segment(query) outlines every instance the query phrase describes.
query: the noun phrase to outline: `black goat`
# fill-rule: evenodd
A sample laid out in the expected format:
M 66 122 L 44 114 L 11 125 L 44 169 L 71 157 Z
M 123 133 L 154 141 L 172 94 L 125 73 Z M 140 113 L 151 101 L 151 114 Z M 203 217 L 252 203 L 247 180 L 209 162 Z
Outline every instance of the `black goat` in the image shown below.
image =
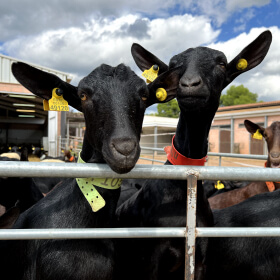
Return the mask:
M 276 280 L 280 279 L 280 261 L 279 257 L 280 245 L 280 237 L 258 237 L 212 238 L 209 239 L 209 246 L 206 259 L 207 267 L 206 279 L 209 280 L 215 279 L 220 280 L 224 279 L 231 280 L 235 279 L 244 280 Z M 215 227 L 280 227 L 279 210 L 280 212 L 280 190 L 256 195 L 236 205 L 226 208 L 218 210 L 213 210 Z
M 39 201 L 39 200 L 44 197 L 33 178 L 27 177 L 0 177 L 0 204 L 4 206 L 7 210 L 15 206 L 18 201 L 18 207 L 21 212 L 25 211 Z M 28 161 L 28 152 L 25 147 L 20 153 L 20 160 L 14 158 L 4 157 L 0 156 L 0 162 L 5 161 L 3 162 L 10 161 Z
M 255 67 L 263 60 L 267 53 L 271 42 L 271 33 L 266 31 L 244 49 L 229 63 L 222 52 L 208 48 L 202 47 L 189 49 L 171 58 L 169 67 L 139 45 L 134 44 L 132 48 L 133 57 L 141 70 L 149 69 L 153 64 L 157 64 L 163 72 L 179 65 L 183 66 L 181 73 L 177 94 L 177 98 L 181 112 L 171 152 L 168 150 L 168 160 L 165 164 L 203 165 L 208 148 L 208 135 L 212 120 L 219 105 L 221 91 L 239 75 Z M 120 206 L 117 210 L 117 227 L 184 227 L 186 223 L 186 182 L 181 180 L 147 180 L 138 192 Z M 184 239 L 176 239 L 154 239 L 118 240 L 119 245 L 118 267 L 119 279 L 183 279 L 184 275 L 185 244 Z M 198 180 L 197 199 L 197 227 L 213 226 L 212 212 L 203 191 L 202 182 Z M 204 279 L 205 271 L 205 257 L 207 249 L 208 239 L 197 239 L 195 275 L 196 279 Z M 242 68 L 242 61 L 245 62 Z
M 61 80 L 56 76 L 42 71 L 22 63 L 14 63 L 12 67 L 13 74 L 19 82 L 36 95 L 49 100 L 55 87 L 63 90 L 63 96 L 71 106 L 84 113 L 87 131 L 84 138 L 83 147 L 80 155 L 83 161 L 90 163 L 107 163 L 116 173 L 125 173 L 130 171 L 136 163 L 140 153 L 139 142 L 145 108 L 157 101 L 155 94 L 158 87 L 164 87 L 169 95 L 168 100 L 175 97 L 178 80 L 178 68 L 162 75 L 149 86 L 131 70 L 123 64 L 113 67 L 103 64 L 80 81 L 77 88 Z M 2 242 L 0 263 L 2 275 L 9 275 L 9 279 L 78 279 L 113 279 L 115 266 L 115 254 L 113 240 L 96 239 L 94 240 L 35 240 Z M 107 189 L 101 185 L 91 184 L 89 191 L 95 194 L 89 202 L 81 190 L 85 187 L 88 180 L 82 182 L 77 179 L 67 179 L 59 187 L 55 188 L 43 199 L 22 214 L 15 224 L 13 228 L 87 228 L 108 227 L 112 226 L 119 194 L 119 188 Z

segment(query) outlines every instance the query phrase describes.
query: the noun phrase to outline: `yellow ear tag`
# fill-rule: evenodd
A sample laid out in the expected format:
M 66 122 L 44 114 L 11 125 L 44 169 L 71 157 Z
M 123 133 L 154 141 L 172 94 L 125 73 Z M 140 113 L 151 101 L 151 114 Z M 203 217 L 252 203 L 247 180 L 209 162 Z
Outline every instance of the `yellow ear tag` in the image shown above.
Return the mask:
M 45 100 L 44 98 L 43 103 L 43 107 L 44 111 L 49 111 L 50 109 L 49 110 L 49 105 L 48 100 Z
M 243 70 L 247 68 L 248 64 L 248 63 L 246 59 L 239 59 L 237 63 L 236 68 L 239 70 Z
M 158 88 L 156 91 L 156 97 L 159 101 L 163 101 L 166 100 L 167 96 L 167 93 L 165 89 L 163 88 Z
M 219 190 L 224 188 L 224 184 L 223 184 L 219 181 L 218 180 L 216 185 L 215 183 L 215 188 Z
M 68 103 L 63 97 L 62 90 L 61 90 L 58 88 L 54 88 L 52 91 L 52 97 L 49 101 L 45 100 L 43 101 L 44 109 L 52 111 L 69 111 L 69 108 Z M 48 106 L 47 105 L 46 102 L 48 102 Z M 46 107 L 50 107 L 48 108 Z
M 257 131 L 251 136 L 255 139 L 262 140 L 262 135 L 259 130 L 258 128 Z
M 149 83 L 153 82 L 158 76 L 159 68 L 159 66 L 155 64 L 155 65 L 152 66 L 149 70 L 145 70 L 142 74 L 142 76 L 146 78 L 146 82 Z

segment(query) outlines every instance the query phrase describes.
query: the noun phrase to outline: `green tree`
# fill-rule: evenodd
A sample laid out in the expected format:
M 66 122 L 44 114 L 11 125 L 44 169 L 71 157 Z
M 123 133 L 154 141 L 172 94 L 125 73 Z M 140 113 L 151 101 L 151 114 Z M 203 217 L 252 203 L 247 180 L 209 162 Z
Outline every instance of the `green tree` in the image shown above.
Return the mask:
M 227 91 L 227 93 L 222 95 L 220 99 L 220 105 L 225 106 L 237 105 L 242 104 L 257 103 L 258 95 L 258 94 L 250 92 L 248 88 L 247 88 L 242 85 L 236 86 L 232 85 Z M 263 101 L 258 101 L 261 102 Z
M 156 113 L 156 116 L 165 117 L 176 118 L 180 117 L 179 116 L 180 111 L 177 100 L 175 99 L 172 100 L 166 103 L 159 103 L 157 106 L 158 113 Z

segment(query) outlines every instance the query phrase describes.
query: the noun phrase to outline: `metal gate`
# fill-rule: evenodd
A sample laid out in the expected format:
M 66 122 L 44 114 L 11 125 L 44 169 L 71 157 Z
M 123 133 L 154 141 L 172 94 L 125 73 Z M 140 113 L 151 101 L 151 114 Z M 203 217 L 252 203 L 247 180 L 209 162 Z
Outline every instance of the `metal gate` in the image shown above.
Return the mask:
M 51 156 L 56 157 L 57 155 L 57 130 L 58 132 L 57 125 L 57 116 L 58 112 L 54 111 L 48 111 L 48 155 Z
M 59 163 L 16 162 L 0 162 L 0 176 L 13 177 L 67 177 L 72 178 L 91 177 L 102 178 L 106 177 L 115 178 L 132 178 L 139 179 L 143 178 L 152 179 L 173 179 L 186 180 L 186 188 L 188 188 L 187 202 L 187 223 L 186 228 L 120 228 L 108 229 L 109 228 L 90 229 L 0 229 L 0 239 L 4 240 L 21 239 L 55 239 L 108 238 L 135 238 L 186 237 L 186 244 L 185 279 L 190 280 L 194 279 L 195 255 L 195 239 L 198 237 L 243 237 L 280 236 L 280 228 L 196 228 L 196 192 L 197 180 L 229 180 L 270 181 L 280 181 L 280 171 L 275 168 L 215 167 L 186 166 L 152 165 L 137 165 L 132 171 L 127 174 L 118 174 L 112 171 L 107 165 L 101 164 L 81 164 L 75 163 L 71 164 Z

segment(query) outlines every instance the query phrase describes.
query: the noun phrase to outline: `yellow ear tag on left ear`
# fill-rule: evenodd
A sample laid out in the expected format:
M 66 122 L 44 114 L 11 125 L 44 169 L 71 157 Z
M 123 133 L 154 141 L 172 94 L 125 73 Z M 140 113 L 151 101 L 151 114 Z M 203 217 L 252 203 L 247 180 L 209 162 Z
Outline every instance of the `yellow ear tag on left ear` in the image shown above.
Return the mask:
M 44 111 L 49 111 L 50 109 L 49 110 L 49 105 L 48 100 L 45 100 L 44 98 L 43 103 L 43 107 Z
M 149 70 L 145 70 L 142 74 L 142 76 L 146 78 L 146 82 L 149 83 L 153 82 L 158 76 L 159 68 L 159 66 L 155 64 L 155 65 L 152 66 Z
M 166 100 L 167 96 L 167 93 L 165 89 L 163 88 L 158 88 L 156 91 L 156 97 L 159 101 L 163 101 Z
M 52 91 L 52 97 L 49 101 L 45 100 L 43 101 L 44 109 L 44 110 L 53 111 L 69 111 L 69 108 L 68 103 L 63 97 L 63 92 L 62 90 L 58 88 L 54 88 Z M 48 106 L 47 104 L 48 101 Z
M 262 140 L 262 135 L 259 130 L 258 128 L 257 131 L 251 136 L 255 139 Z
M 215 188 L 219 190 L 224 188 L 224 184 L 219 181 L 218 180 L 216 185 L 215 183 Z
M 236 68 L 239 70 L 243 70 L 247 68 L 248 64 L 248 63 L 246 59 L 239 59 L 236 65 Z

